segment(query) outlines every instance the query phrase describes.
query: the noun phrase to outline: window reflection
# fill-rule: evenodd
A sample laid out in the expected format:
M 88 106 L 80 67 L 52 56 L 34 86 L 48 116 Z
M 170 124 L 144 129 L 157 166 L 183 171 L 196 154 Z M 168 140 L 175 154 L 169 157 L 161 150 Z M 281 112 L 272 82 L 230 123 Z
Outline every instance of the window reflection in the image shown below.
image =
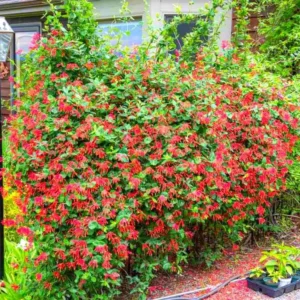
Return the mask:
M 15 35 L 15 42 L 16 58 L 16 62 L 17 74 L 18 80 L 20 77 L 20 70 L 21 64 L 24 59 L 24 55 L 28 53 L 32 44 L 32 42 L 34 35 L 38 32 L 16 32 Z
M 112 40 L 112 45 L 114 45 L 118 42 L 119 38 L 121 35 L 120 42 L 123 46 L 127 46 L 131 47 L 136 45 L 140 45 L 142 42 L 142 25 L 141 21 L 136 20 L 136 21 L 125 22 L 121 23 L 101 23 L 97 26 L 100 30 L 100 34 L 105 35 L 111 35 L 113 39 Z

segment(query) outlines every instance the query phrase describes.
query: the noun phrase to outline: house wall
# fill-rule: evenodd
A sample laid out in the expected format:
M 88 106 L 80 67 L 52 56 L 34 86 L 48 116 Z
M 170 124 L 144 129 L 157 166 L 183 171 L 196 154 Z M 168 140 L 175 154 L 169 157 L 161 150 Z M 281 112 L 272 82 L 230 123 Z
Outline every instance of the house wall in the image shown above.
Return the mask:
M 129 4 L 129 9 L 133 17 L 142 17 L 143 21 L 147 20 L 147 15 L 151 16 L 154 22 L 153 24 L 159 28 L 163 26 L 164 14 L 175 14 L 176 12 L 175 6 L 180 6 L 183 13 L 197 13 L 199 9 L 205 5 L 205 4 L 210 2 L 210 0 L 194 0 L 195 5 L 189 5 L 189 0 L 148 0 L 148 5 L 145 5 L 144 0 L 128 0 Z M 4 16 L 14 22 L 14 19 L 20 22 L 23 18 L 27 18 L 34 16 L 41 18 L 47 9 L 49 8 L 41 3 L 45 3 L 41 0 L 35 1 L 29 1 L 30 5 L 26 5 L 26 1 L 21 4 L 17 4 L 18 0 L 15 0 L 16 4 L 12 6 L 2 5 L 0 0 L 0 15 Z M 120 16 L 121 0 L 91 0 L 95 8 L 95 17 L 99 20 L 107 20 Z M 232 13 L 230 10 L 227 14 L 225 22 L 221 28 L 220 33 L 220 42 L 223 40 L 230 40 L 232 27 Z M 146 35 L 146 22 L 144 22 L 144 35 Z M 56 0 L 56 2 L 59 7 L 60 0 Z M 35 7 L 33 3 L 37 3 Z M 156 18 L 159 16 L 160 20 Z
M 95 17 L 100 20 L 101 19 L 112 19 L 115 17 L 120 16 L 121 2 L 120 0 L 95 0 L 90 2 L 94 3 L 93 4 L 95 8 Z M 144 1 L 142 0 L 129 0 L 129 10 L 131 11 L 131 15 L 134 16 L 143 16 L 145 9 Z
M 5 106 L 9 104 L 10 96 L 10 87 L 11 89 L 10 83 L 8 79 L 9 75 L 10 65 L 7 61 L 7 63 L 4 63 L 0 62 L 0 68 L 1 88 L 2 106 L 2 114 L 5 118 L 6 117 L 9 115 L 9 110 Z
M 202 7 L 211 0 L 195 0 L 193 5 L 189 5 L 189 0 L 148 0 L 148 5 L 145 5 L 144 0 L 129 0 L 129 9 L 133 17 L 142 17 L 144 24 L 144 35 L 147 35 L 146 30 L 146 26 L 147 15 L 150 15 L 153 21 L 153 25 L 159 28 L 163 26 L 164 15 L 171 14 L 176 14 L 176 6 L 180 6 L 183 13 L 197 13 L 201 7 Z M 121 0 L 92 0 L 95 8 L 95 15 L 98 20 L 112 19 L 115 17 L 121 16 L 120 12 L 121 4 Z M 220 42 L 223 40 L 230 40 L 231 36 L 232 22 L 232 13 L 230 10 L 226 15 L 226 20 L 221 28 L 220 35 Z
M 164 14 L 176 14 L 175 5 L 181 6 L 183 13 L 197 13 L 198 9 L 211 1 L 209 0 L 194 0 L 195 5 L 189 5 L 189 0 L 148 0 L 148 7 L 144 4 L 144 0 L 128 0 L 129 4 L 129 9 L 131 12 L 132 16 L 141 17 L 145 20 L 147 14 L 150 14 L 154 21 L 154 25 L 161 27 L 163 22 L 156 19 L 156 15 L 159 15 L 163 21 Z M 26 5 L 26 1 L 18 4 L 18 0 L 15 0 L 15 4 L 10 6 L 8 5 L 2 5 L 0 0 L 0 15 L 9 18 L 19 18 L 33 16 L 37 16 L 41 17 L 48 8 L 48 6 L 41 4 L 45 2 L 39 0 L 37 1 L 28 1 L 29 4 Z M 116 16 L 120 16 L 121 0 L 91 0 L 95 8 L 95 15 L 97 19 L 112 19 Z M 231 11 L 227 13 L 227 18 L 221 29 L 220 40 L 230 40 L 232 24 L 232 13 Z M 62 1 L 56 0 L 55 2 L 59 4 Z M 37 3 L 35 7 L 33 3 Z
M 264 40 L 263 36 L 258 35 L 258 28 L 260 21 L 264 20 L 268 15 L 269 12 L 272 11 L 272 7 L 268 8 L 266 9 L 268 10 L 258 13 L 260 14 L 254 13 L 252 13 L 249 17 L 249 23 L 247 32 L 252 40 L 253 45 L 252 47 L 252 51 L 257 51 L 259 47 L 263 42 Z M 232 32 L 233 34 L 235 30 L 235 26 L 238 20 L 236 15 L 234 11 L 233 10 L 232 17 Z

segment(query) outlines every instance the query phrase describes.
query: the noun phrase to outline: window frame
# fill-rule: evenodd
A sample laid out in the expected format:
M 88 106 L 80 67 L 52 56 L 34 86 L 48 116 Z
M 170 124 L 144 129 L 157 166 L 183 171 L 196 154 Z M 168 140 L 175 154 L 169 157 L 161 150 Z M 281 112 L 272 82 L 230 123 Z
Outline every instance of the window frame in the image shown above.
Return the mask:
M 177 13 L 171 12 L 173 13 L 165 13 L 163 14 L 163 18 L 164 22 L 168 23 L 172 22 L 172 19 L 177 16 L 178 16 L 182 15 Z M 180 50 L 182 48 L 183 44 L 181 46 L 181 43 L 179 39 L 181 39 L 182 41 L 183 43 L 183 39 L 186 36 L 180 37 L 180 35 L 178 39 L 177 37 L 176 40 L 174 36 L 174 41 L 177 40 L 177 41 L 180 46 L 180 48 L 179 49 L 176 47 L 177 50 Z M 201 16 L 199 14 L 195 13 L 182 13 L 185 14 L 191 14 L 195 15 L 196 19 L 197 17 L 201 18 Z M 175 50 L 171 52 L 173 53 Z M 184 23 L 187 24 L 189 23 Z M 176 45 L 177 47 L 177 42 Z M 190 32 L 192 32 L 191 30 Z M 186 34 L 188 34 L 187 32 Z
M 33 22 L 19 23 L 15 23 L 11 22 L 10 25 L 14 32 L 13 43 L 12 41 L 10 57 L 14 64 L 11 64 L 11 68 L 10 69 L 11 75 L 16 75 L 13 73 L 15 73 L 17 65 L 16 56 L 16 33 L 23 32 L 36 32 L 40 34 L 42 34 L 42 22 Z M 11 99 L 10 104 L 12 108 L 14 104 L 14 91 L 15 93 L 14 85 L 15 84 L 11 83 L 11 89 L 10 87 L 11 93 Z
M 16 35 L 15 33 L 26 32 L 36 32 L 41 34 L 42 32 L 42 23 L 40 22 L 34 22 L 30 23 L 24 23 L 10 24 L 11 28 L 13 29 L 14 33 L 14 37 L 12 45 L 12 53 L 13 57 L 11 57 L 14 61 L 15 63 L 16 61 Z
M 195 17 L 195 19 L 200 18 L 198 19 L 205 18 L 199 14 L 200 13 L 194 13 L 186 12 L 186 13 L 179 14 L 173 13 L 165 13 L 163 14 L 164 22 L 172 22 L 172 18 L 176 17 L 177 16 L 188 14 L 196 16 Z M 201 37 L 201 40 L 205 41 L 205 40 L 209 38 L 209 36 L 205 36 L 207 37 Z M 191 31 L 189 32 L 187 32 L 182 38 L 181 36 L 182 43 L 183 41 L 183 39 L 188 33 L 193 32 Z M 186 24 L 190 24 L 194 23 L 193 27 L 197 24 L 195 24 L 196 22 L 194 21 L 190 23 L 184 23 Z M 180 48 L 180 49 L 176 48 L 178 50 L 182 49 L 183 43 Z M 170 52 L 173 53 L 174 53 L 175 50 L 174 50 Z M 180 45 L 180 42 L 177 38 L 177 40 Z M 166 18 L 170 18 L 169 20 Z M 175 38 L 174 36 L 174 40 L 175 42 Z M 175 45 L 177 46 L 177 44 Z

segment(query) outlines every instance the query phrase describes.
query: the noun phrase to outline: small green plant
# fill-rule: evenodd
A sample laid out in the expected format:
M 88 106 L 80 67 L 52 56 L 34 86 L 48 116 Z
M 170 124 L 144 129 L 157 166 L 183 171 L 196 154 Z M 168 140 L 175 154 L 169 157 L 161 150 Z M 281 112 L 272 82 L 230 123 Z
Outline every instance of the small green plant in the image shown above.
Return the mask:
M 273 282 L 277 282 L 281 279 L 288 278 L 292 276 L 297 270 L 300 266 L 300 264 L 297 260 L 300 254 L 300 249 L 295 247 L 287 246 L 283 244 L 273 244 L 274 249 L 270 251 L 266 251 L 262 252 L 263 256 L 261 257 L 260 262 L 265 262 L 264 266 L 266 269 L 269 277 L 271 277 Z
M 266 274 L 266 272 L 262 269 L 259 267 L 252 269 L 250 274 L 249 277 L 255 279 L 259 279 L 265 276 Z
M 8 300 L 6 299 L 15 300 L 27 300 L 32 299 L 28 292 L 26 288 L 26 281 L 25 277 L 27 256 L 28 256 L 28 251 L 26 250 L 27 242 L 22 241 L 18 244 L 5 240 L 5 274 L 4 281 L 0 281 L 0 300 Z
M 218 249 L 214 250 L 209 248 L 204 250 L 199 254 L 199 256 L 194 258 L 195 263 L 199 263 L 199 258 L 201 263 L 202 262 L 203 262 L 207 268 L 211 268 L 216 261 L 221 258 L 222 255 L 220 250 Z
M 12 227 L 11 226 L 15 223 L 14 221 L 21 212 L 18 206 L 18 202 L 20 198 L 20 194 L 15 190 L 8 185 L 6 181 L 5 183 L 3 195 L 4 201 L 4 215 L 6 220 L 10 220 L 4 223 L 5 226 L 6 224 L 5 231 L 5 237 L 10 241 L 17 242 L 20 240 L 20 236 L 16 233 L 16 229 Z
M 279 279 L 283 279 L 283 278 L 279 271 L 275 271 L 270 274 L 269 275 L 270 281 L 273 283 L 277 283 L 281 280 Z

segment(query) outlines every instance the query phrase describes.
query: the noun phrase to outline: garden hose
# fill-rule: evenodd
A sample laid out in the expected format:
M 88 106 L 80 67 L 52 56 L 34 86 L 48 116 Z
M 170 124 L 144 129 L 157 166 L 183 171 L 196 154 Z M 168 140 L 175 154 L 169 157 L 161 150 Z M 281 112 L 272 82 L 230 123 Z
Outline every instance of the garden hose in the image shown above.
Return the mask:
M 173 295 L 155 299 L 153 300 L 200 300 L 205 299 L 220 291 L 223 288 L 233 281 L 234 281 L 243 277 L 249 275 L 250 271 L 246 273 L 241 275 L 237 275 L 230 278 L 226 281 L 216 286 L 209 292 L 201 296 L 193 298 L 184 298 L 184 296 L 198 292 L 199 292 L 208 288 L 204 288 L 186 292 L 179 294 Z

